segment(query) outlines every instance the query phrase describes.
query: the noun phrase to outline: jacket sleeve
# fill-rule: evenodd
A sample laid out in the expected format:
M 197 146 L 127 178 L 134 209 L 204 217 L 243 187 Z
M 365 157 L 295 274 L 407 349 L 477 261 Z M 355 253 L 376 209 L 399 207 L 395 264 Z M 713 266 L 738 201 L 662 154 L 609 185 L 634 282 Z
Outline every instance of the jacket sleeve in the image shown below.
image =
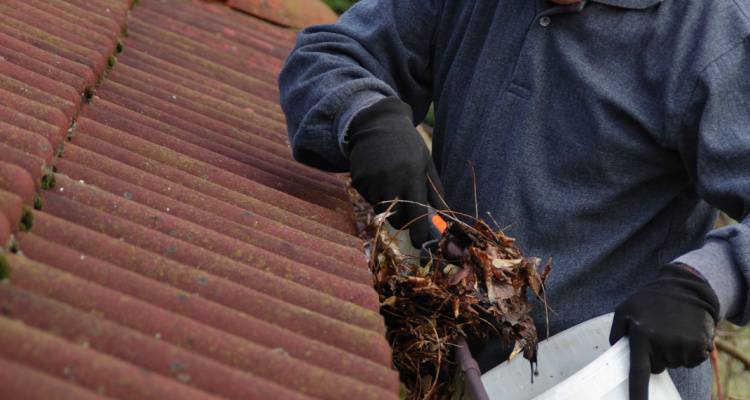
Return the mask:
M 714 289 L 720 301 L 721 317 L 738 324 L 746 324 L 750 318 L 750 300 L 747 295 L 750 282 L 750 77 L 750 38 L 725 53 L 702 70 L 685 111 L 683 129 L 676 141 L 697 192 L 706 201 L 725 212 L 740 223 L 710 231 L 702 247 L 680 257 L 676 261 L 690 265 L 699 271 Z
M 443 1 L 439 0 L 362 0 L 343 15 L 335 24 L 310 27 L 299 34 L 295 48 L 285 63 L 279 78 L 281 105 L 286 116 L 290 141 L 294 158 L 301 162 L 324 170 L 340 172 L 348 170 L 348 161 L 341 145 L 348 121 L 360 110 L 385 97 L 398 96 L 412 107 L 415 121 L 421 121 L 426 113 L 432 96 L 431 52 L 434 31 Z

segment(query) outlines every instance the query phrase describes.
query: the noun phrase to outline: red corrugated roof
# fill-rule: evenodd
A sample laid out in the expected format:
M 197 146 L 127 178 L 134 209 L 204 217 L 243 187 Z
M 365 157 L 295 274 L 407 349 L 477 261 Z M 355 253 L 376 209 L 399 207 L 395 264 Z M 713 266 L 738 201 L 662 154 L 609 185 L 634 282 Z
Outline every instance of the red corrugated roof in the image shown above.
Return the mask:
M 179 0 L 141 0 L 131 9 L 131 0 L 10 0 L 0 3 L 0 211 L 0 241 L 9 251 L 0 254 L 10 266 L 10 280 L 0 286 L 0 388 L 12 398 L 235 399 L 380 399 L 397 397 L 398 376 L 392 369 L 377 299 L 354 227 L 346 190 L 338 177 L 299 165 L 290 158 L 283 115 L 277 102 L 276 75 L 293 43 L 294 33 L 216 3 Z

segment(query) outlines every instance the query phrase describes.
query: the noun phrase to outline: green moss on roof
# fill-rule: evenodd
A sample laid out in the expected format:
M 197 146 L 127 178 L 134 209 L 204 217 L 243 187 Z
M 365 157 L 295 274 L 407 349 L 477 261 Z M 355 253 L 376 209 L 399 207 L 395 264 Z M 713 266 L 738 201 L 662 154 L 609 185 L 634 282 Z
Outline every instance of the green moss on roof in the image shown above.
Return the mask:
M 4 280 L 8 278 L 10 274 L 10 267 L 9 263 L 6 258 L 3 254 L 0 254 L 0 281 Z
M 45 173 L 42 177 L 41 181 L 41 185 L 42 189 L 49 190 L 55 187 L 55 178 L 54 171 L 50 169 L 45 169 Z
M 22 214 L 19 229 L 24 232 L 30 231 L 33 226 L 34 217 L 32 212 L 30 208 L 24 207 L 22 211 Z
M 350 7 L 355 4 L 359 0 L 324 0 L 325 3 L 337 13 L 340 14 L 346 11 Z

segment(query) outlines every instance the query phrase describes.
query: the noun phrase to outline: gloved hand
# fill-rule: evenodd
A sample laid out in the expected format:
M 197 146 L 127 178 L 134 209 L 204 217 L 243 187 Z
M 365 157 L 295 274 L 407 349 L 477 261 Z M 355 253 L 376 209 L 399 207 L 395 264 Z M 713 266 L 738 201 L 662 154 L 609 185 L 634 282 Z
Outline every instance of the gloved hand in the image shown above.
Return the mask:
M 686 367 L 691 368 L 697 366 L 706 360 L 713 349 L 713 341 L 715 326 L 718 320 L 719 302 L 713 290 L 692 268 L 682 264 L 674 264 L 663 267 L 656 279 L 640 289 L 617 307 L 609 339 L 612 345 L 623 336 L 629 336 L 630 346 L 630 362 L 629 391 L 631 400 L 647 400 L 650 373 L 660 373 L 667 368 Z
M 430 204 L 438 209 L 445 208 L 441 200 L 443 189 L 434 164 L 424 142 L 413 125 L 411 110 L 409 106 L 397 98 L 390 97 L 381 100 L 359 112 L 350 123 L 348 132 L 350 168 L 353 185 L 369 203 L 373 204 L 377 213 L 384 212 L 388 205 L 378 203 L 395 199 L 409 201 L 421 204 Z M 413 221 L 408 227 L 412 243 L 416 249 L 429 239 L 430 233 L 429 221 L 426 215 L 428 210 L 423 206 L 411 203 L 398 203 L 394 209 L 396 213 L 388 219 L 395 228 L 400 229 L 406 224 Z

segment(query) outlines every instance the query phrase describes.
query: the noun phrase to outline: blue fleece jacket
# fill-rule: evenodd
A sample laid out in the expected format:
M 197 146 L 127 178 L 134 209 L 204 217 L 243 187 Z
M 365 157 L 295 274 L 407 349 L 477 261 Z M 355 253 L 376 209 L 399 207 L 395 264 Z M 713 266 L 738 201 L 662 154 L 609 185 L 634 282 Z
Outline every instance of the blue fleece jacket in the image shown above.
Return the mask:
M 421 121 L 434 100 L 436 117 L 433 156 L 445 186 L 447 202 L 458 211 L 473 213 L 476 200 L 482 217 L 491 214 L 530 256 L 552 257 L 554 268 L 547 286 L 552 334 L 587 319 L 608 312 L 656 274 L 660 266 L 676 259 L 696 268 L 712 286 L 720 301 L 722 317 L 743 325 L 750 319 L 748 288 L 750 278 L 750 0 L 589 0 L 570 6 L 558 6 L 543 0 L 362 0 L 335 24 L 311 27 L 302 33 L 280 76 L 282 106 L 286 114 L 295 158 L 324 170 L 345 171 L 348 167 L 343 137 L 348 123 L 357 112 L 385 96 L 397 96 L 412 106 L 415 124 Z M 695 370 L 672 372 L 686 398 L 703 398 L 711 384 L 706 365 Z M 721 209 L 741 223 L 712 231 L 717 209 Z M 476 169 L 477 199 L 473 195 L 471 164 Z

